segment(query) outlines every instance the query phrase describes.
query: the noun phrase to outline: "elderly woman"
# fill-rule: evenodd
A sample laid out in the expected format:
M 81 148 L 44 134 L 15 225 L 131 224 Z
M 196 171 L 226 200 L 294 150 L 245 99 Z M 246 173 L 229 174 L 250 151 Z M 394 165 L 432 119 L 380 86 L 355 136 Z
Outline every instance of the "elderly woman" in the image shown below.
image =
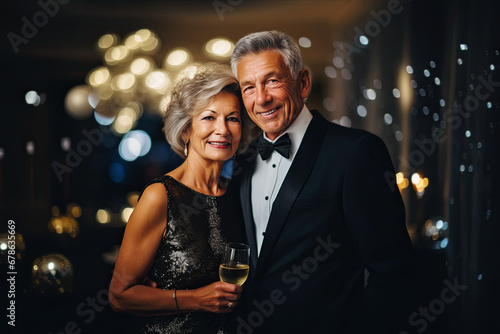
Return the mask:
M 228 192 L 228 182 L 221 175 L 224 163 L 233 157 L 239 148 L 245 145 L 242 139 L 246 136 L 247 128 L 241 125 L 249 122 L 243 119 L 247 117 L 241 105 L 238 83 L 228 68 L 222 65 L 207 64 L 199 66 L 194 78 L 183 77 L 174 86 L 171 101 L 164 116 L 164 133 L 173 150 L 186 159 L 179 167 L 147 184 L 127 225 L 110 286 L 109 299 L 115 311 L 141 315 L 138 332 L 149 333 L 216 333 L 223 313 L 231 312 L 236 305 L 242 291 L 240 286 L 219 281 L 218 268 L 225 242 L 232 241 L 243 241 L 243 234 L 236 229 L 237 218 L 229 218 L 239 212 L 237 202 Z M 147 277 L 156 283 L 158 288 L 142 284 Z

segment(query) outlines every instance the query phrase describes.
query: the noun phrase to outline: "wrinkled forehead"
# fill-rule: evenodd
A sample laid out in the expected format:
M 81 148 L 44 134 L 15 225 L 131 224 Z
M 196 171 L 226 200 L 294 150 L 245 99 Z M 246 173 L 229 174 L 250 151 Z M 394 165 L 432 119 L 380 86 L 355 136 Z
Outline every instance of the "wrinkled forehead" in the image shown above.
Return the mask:
M 246 81 L 251 81 L 274 74 L 285 75 L 290 74 L 290 70 L 286 64 L 281 54 L 276 51 L 264 51 L 257 54 L 249 54 L 241 58 L 237 66 L 238 78 L 241 86 L 247 83 Z

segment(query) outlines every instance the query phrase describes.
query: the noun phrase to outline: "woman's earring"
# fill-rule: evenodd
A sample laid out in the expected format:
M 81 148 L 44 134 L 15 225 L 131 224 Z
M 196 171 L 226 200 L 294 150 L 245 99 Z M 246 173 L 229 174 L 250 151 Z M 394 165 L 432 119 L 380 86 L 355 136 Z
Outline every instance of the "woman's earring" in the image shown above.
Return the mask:
M 187 142 L 185 142 L 184 150 L 184 154 L 186 158 L 188 155 L 188 151 Z

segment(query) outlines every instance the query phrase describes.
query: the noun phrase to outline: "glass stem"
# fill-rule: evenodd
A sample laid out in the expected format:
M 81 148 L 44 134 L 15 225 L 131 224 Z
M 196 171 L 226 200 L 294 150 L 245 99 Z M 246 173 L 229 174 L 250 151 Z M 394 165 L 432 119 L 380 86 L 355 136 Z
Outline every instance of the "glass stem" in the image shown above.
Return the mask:
M 225 314 L 222 314 L 221 322 L 218 333 L 216 334 L 224 334 L 225 332 L 224 333 L 225 318 Z

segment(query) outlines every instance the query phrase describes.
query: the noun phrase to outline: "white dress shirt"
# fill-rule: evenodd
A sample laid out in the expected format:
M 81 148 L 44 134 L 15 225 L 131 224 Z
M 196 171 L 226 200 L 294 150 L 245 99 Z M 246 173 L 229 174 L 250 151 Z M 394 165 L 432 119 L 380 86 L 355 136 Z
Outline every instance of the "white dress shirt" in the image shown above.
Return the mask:
M 279 139 L 284 133 L 288 133 L 291 141 L 291 145 L 289 159 L 285 158 L 275 151 L 273 151 L 270 157 L 265 161 L 258 155 L 256 159 L 256 167 L 252 176 L 251 193 L 252 210 L 254 218 L 258 255 L 261 249 L 273 204 L 277 196 L 284 179 L 291 165 L 303 138 L 306 130 L 313 116 L 305 105 L 294 121 L 287 129 L 287 130 L 273 141 L 269 140 L 265 133 L 263 135 L 265 139 L 273 143 Z

